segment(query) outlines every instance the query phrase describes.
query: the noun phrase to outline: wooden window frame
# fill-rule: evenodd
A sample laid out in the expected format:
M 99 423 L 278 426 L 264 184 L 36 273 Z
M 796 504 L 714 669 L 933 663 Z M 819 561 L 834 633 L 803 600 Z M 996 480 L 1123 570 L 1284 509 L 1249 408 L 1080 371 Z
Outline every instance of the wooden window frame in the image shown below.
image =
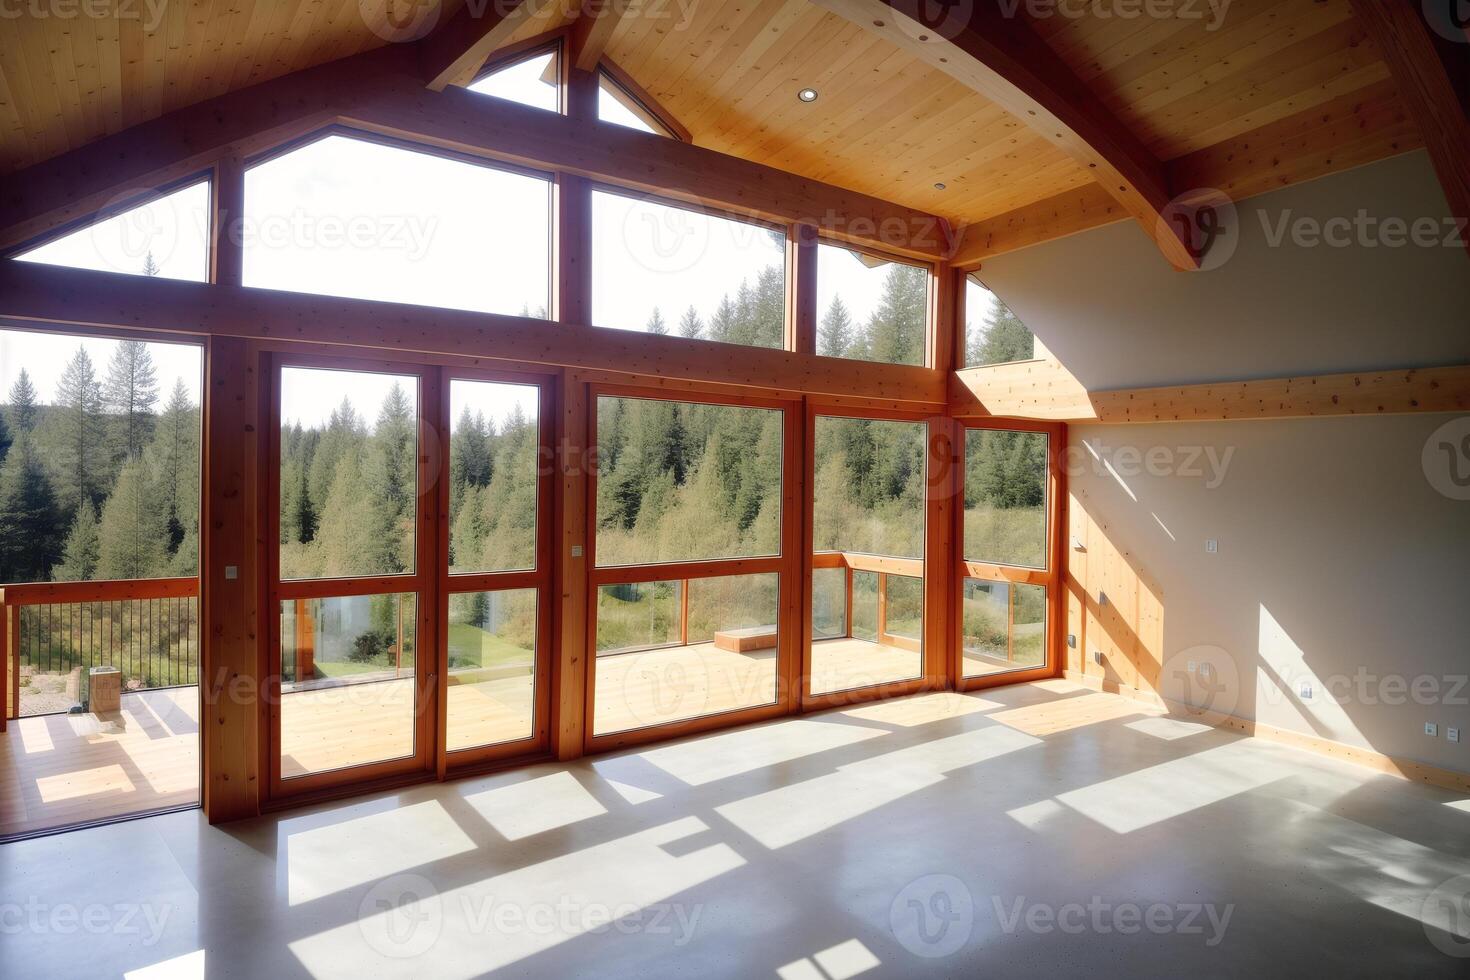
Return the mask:
M 945 468 L 947 420 L 930 414 L 853 405 L 808 398 L 805 431 L 806 451 L 803 458 L 802 571 L 803 620 L 800 692 L 802 710 L 818 710 L 904 696 L 949 685 L 940 651 L 947 614 L 935 598 L 944 580 L 931 574 L 931 560 L 936 551 L 943 555 L 948 526 L 944 520 L 936 520 L 936 505 L 942 503 L 949 474 L 944 469 L 936 473 L 936 463 Z M 925 425 L 925 500 L 923 508 L 923 556 L 918 559 L 840 552 L 814 552 L 814 541 L 816 424 L 819 417 L 920 423 Z M 919 647 L 920 672 L 917 677 L 876 683 L 853 689 L 816 694 L 811 689 L 813 662 L 813 571 L 818 568 L 849 567 L 847 585 L 850 596 L 853 569 L 886 573 L 910 572 L 915 561 L 922 565 L 923 617 L 923 641 Z M 847 628 L 851 631 L 850 601 Z M 864 568 L 848 564 L 854 559 Z M 887 602 L 880 587 L 880 601 Z
M 557 386 L 549 376 L 455 366 L 441 368 L 441 396 L 437 418 L 442 439 L 437 487 L 439 563 L 436 614 L 441 641 L 435 651 L 439 675 L 443 680 L 435 708 L 437 765 L 439 777 L 519 757 L 550 752 L 554 693 L 552 689 L 554 582 L 554 492 L 557 472 L 554 464 Z M 451 573 L 449 565 L 449 468 L 454 420 L 451 410 L 452 385 L 456 381 L 507 384 L 535 387 L 538 392 L 537 512 L 534 568 L 491 572 Z M 448 636 L 450 595 L 517 590 L 534 589 L 536 596 L 533 717 L 531 734 L 524 738 L 451 750 L 448 746 L 449 692 Z
M 834 358 L 845 361 L 896 367 L 919 367 L 933 369 L 941 366 L 943 345 L 938 342 L 938 329 L 943 320 L 939 307 L 945 286 L 943 265 L 937 262 L 897 255 L 867 244 L 850 242 L 817 233 L 811 236 L 810 247 L 812 251 L 809 274 L 812 284 L 813 324 L 812 329 L 814 338 L 818 334 L 823 311 L 816 307 L 820 276 L 820 246 L 827 246 L 862 253 L 885 262 L 923 269 L 926 273 L 926 294 L 924 306 L 923 355 L 919 364 L 913 365 L 856 358 Z M 800 244 L 796 232 L 790 231 L 787 238 Z M 788 307 L 794 301 L 788 294 Z
M 1065 424 L 1009 418 L 957 419 L 957 464 L 953 530 L 953 580 L 951 584 L 952 620 L 950 632 L 951 660 L 949 667 L 956 691 L 965 692 L 1061 676 L 1065 660 L 1066 599 L 1063 593 L 1066 476 L 1065 472 L 1066 428 Z M 1038 433 L 1048 436 L 1044 507 L 1046 568 L 1039 568 L 969 560 L 965 555 L 964 536 L 965 500 L 964 496 L 965 442 L 969 430 L 993 430 Z M 1040 585 L 1046 589 L 1045 663 L 1037 667 L 1027 667 L 968 677 L 964 674 L 963 590 L 966 577 L 1016 585 Z
M 720 393 L 683 391 L 676 394 L 630 385 L 593 383 L 587 386 L 588 442 L 596 447 L 598 403 L 601 397 L 639 398 L 654 401 L 776 410 L 783 412 L 783 425 L 780 554 L 773 556 L 648 563 L 599 567 L 596 562 L 597 526 L 597 466 L 588 465 L 586 479 L 587 521 L 586 558 L 587 576 L 584 699 L 584 751 L 589 754 L 782 716 L 798 709 L 800 649 L 795 638 L 799 634 L 803 591 L 798 553 L 802 509 L 796 497 L 801 449 L 802 415 L 800 401 Z M 776 688 L 773 702 L 600 735 L 595 733 L 597 621 L 597 598 L 602 587 L 619 584 L 676 580 L 696 580 L 771 573 L 778 574 Z

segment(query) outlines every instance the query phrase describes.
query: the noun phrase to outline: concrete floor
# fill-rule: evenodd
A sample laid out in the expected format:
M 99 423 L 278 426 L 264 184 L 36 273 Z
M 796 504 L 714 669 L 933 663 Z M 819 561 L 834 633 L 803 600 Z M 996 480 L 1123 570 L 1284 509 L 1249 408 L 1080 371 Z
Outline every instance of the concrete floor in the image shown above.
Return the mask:
M 1470 799 L 1291 749 L 1196 725 L 1060 681 L 969 694 L 928 695 L 787 720 L 591 759 L 382 794 L 210 829 L 194 811 L 0 846 L 0 977 L 473 977 L 780 977 L 790 980 L 857 977 L 1467 976 L 1470 933 L 1470 867 Z

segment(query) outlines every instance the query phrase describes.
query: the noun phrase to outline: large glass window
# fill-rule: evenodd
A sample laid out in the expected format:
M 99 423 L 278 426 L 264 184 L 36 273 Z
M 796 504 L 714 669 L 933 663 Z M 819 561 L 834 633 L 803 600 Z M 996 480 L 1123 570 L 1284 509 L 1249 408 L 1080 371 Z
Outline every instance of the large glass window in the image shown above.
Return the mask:
M 923 600 L 926 456 L 927 426 L 921 422 L 820 416 L 815 420 L 813 526 L 813 633 L 810 692 L 819 695 L 922 677 Z
M 964 517 L 963 553 L 966 559 L 979 562 L 1037 568 L 1045 568 L 1047 517 L 1046 483 L 1048 440 L 1046 433 L 992 429 L 968 429 L 965 440 Z
M 930 273 L 927 268 L 879 258 L 858 250 L 824 243 L 817 246 L 818 354 L 897 364 L 923 365 L 925 357 Z
M 972 677 L 1044 666 L 1046 661 L 1046 588 L 1042 585 L 1010 583 L 965 577 L 962 586 L 962 640 L 963 676 Z
M 419 404 L 418 379 L 412 376 L 285 366 L 280 373 L 280 578 L 301 579 L 410 574 L 415 570 Z
M 200 282 L 208 281 L 209 245 L 211 205 L 209 181 L 205 180 L 153 198 L 135 207 L 97 221 L 17 255 L 18 260 L 83 269 Z
M 551 252 L 550 179 L 344 135 L 332 135 L 250 167 L 245 176 L 245 211 L 242 226 L 245 286 L 545 318 L 549 309 Z
M 450 568 L 452 575 L 535 568 L 540 454 L 539 389 L 533 386 L 456 379 L 451 382 L 451 416 L 454 420 L 451 438 L 450 481 Z
M 783 437 L 781 410 L 612 396 L 598 398 L 597 436 L 596 559 L 599 566 L 770 556 L 780 554 Z
M 454 751 L 529 738 L 534 734 L 538 632 L 537 589 L 514 589 L 498 591 L 456 594 L 449 597 L 448 653 L 449 657 L 447 750 Z
M 599 587 L 597 595 L 596 664 L 593 732 L 599 736 L 775 703 L 777 684 L 777 649 L 778 574 L 772 573 L 701 579 L 624 583 Z
M 965 327 L 964 366 L 978 366 L 1028 360 L 1035 358 L 1035 336 L 1001 299 L 975 276 L 967 276 L 964 299 Z
M 593 270 L 593 322 L 599 326 L 772 348 L 785 346 L 785 240 L 783 231 L 619 193 L 595 190 L 592 205 Z
M 280 603 L 281 690 L 280 705 L 280 762 L 282 779 L 287 779 L 412 756 L 415 745 L 416 596 L 410 593 L 285 600 Z

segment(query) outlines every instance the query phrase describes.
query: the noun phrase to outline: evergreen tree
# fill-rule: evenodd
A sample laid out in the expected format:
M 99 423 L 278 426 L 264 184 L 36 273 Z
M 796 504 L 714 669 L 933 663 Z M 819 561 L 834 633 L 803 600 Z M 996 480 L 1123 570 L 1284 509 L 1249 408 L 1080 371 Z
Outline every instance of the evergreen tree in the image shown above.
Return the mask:
M 156 276 L 160 273 L 160 268 L 154 258 L 153 253 L 149 251 L 145 258 L 142 274 L 151 277 Z
M 103 391 L 104 408 L 111 414 L 113 453 L 117 460 L 139 459 L 152 434 L 155 421 L 153 411 L 158 399 L 157 373 L 148 345 L 140 341 L 124 341 L 119 344 L 112 357 Z
M 46 581 L 60 556 L 62 519 L 52 487 L 30 435 L 22 434 L 15 442 L 0 469 L 0 582 Z
M 928 272 L 923 268 L 893 263 L 888 270 L 879 306 L 868 327 L 868 354 L 871 359 L 887 363 L 919 364 L 923 362 L 927 304 Z
M 100 543 L 99 528 L 94 507 L 89 503 L 84 503 L 78 510 L 64 545 L 62 562 L 54 571 L 53 576 L 55 581 L 90 581 L 95 579 L 100 557 Z
M 37 392 L 29 377 L 28 372 L 22 368 L 16 381 L 11 388 L 8 397 L 11 429 L 17 434 L 27 434 L 34 431 L 37 420 Z
M 994 306 L 987 316 L 983 331 L 977 333 L 967 324 L 967 335 L 970 339 L 966 363 L 970 365 L 996 364 L 1031 359 L 1034 355 L 1035 338 L 1033 334 L 1009 308 L 997 298 Z
M 199 416 L 183 381 L 179 378 L 173 388 L 163 413 L 156 426 L 157 437 L 150 451 L 158 481 L 158 496 L 165 509 L 169 553 L 176 554 L 186 535 L 192 530 L 197 534 L 200 460 L 199 447 Z
M 692 339 L 698 339 L 702 337 L 704 330 L 704 325 L 695 308 L 692 304 L 681 318 L 678 329 L 680 336 Z
M 667 323 L 663 318 L 659 309 L 655 307 L 646 325 L 646 332 L 657 335 L 667 335 L 670 331 Z
M 818 336 L 818 353 L 827 356 L 840 357 L 847 356 L 851 350 L 854 338 L 854 329 L 850 314 L 839 296 L 835 296 L 819 327 Z
M 0 414 L 0 463 L 3 463 L 12 443 L 13 439 L 3 414 Z
M 167 532 L 164 512 L 151 497 L 146 464 L 141 460 L 133 460 L 124 464 L 114 487 L 103 508 L 100 523 L 97 572 L 103 580 L 145 578 L 163 576 L 168 571 Z
M 102 395 L 93 364 L 85 349 L 80 346 L 63 371 L 57 386 L 57 411 L 55 437 L 60 474 L 61 504 L 68 514 L 74 513 L 82 501 L 100 505 L 106 489 L 107 462 L 104 458 L 105 427 L 102 412 Z

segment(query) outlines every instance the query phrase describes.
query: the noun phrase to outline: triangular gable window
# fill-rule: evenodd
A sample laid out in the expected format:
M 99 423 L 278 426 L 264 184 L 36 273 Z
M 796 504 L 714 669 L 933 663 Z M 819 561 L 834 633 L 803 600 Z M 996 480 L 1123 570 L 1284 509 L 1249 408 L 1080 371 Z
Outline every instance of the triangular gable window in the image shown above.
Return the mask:
M 200 282 L 208 281 L 210 202 L 210 181 L 204 180 L 101 219 L 14 256 L 19 260 L 81 269 Z
M 1033 333 L 1008 306 L 975 275 L 966 276 L 965 311 L 965 365 L 971 367 L 1036 359 L 1036 341 Z
M 472 91 L 552 112 L 558 112 L 560 99 L 558 48 L 553 48 L 498 66 L 466 87 Z

